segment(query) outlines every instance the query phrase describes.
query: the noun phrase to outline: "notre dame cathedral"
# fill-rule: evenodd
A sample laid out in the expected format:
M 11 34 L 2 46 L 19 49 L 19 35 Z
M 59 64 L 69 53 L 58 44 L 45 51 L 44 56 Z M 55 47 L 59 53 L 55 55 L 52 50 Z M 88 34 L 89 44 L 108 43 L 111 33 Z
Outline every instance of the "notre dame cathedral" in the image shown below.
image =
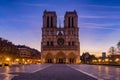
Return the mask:
M 58 27 L 57 24 L 57 17 L 56 12 L 52 11 L 47 11 L 45 10 L 43 15 L 43 19 L 42 34 L 41 51 L 41 62 L 44 63 L 67 63 L 69 64 L 74 63 L 76 64 L 80 62 L 80 50 L 79 33 L 78 20 L 78 16 L 76 11 L 70 11 L 65 13 L 64 20 L 64 26 L 62 27 Z

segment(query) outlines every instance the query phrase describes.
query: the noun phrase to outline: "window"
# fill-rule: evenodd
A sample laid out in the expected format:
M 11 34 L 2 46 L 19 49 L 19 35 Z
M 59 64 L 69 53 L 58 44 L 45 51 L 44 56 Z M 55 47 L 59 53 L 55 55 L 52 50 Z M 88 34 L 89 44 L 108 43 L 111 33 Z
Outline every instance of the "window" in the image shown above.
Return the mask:
M 53 17 L 51 15 L 51 29 L 53 26 Z
M 72 42 L 72 46 L 75 46 L 75 42 L 73 40 Z
M 68 45 L 71 46 L 71 42 L 68 42 Z
M 68 17 L 68 26 L 70 29 L 70 17 Z
M 64 31 L 57 31 L 57 35 L 64 35 Z
M 49 41 L 47 41 L 47 46 L 49 46 Z
M 72 16 L 72 27 L 74 27 L 74 18 Z
M 53 46 L 53 42 L 51 40 L 51 46 Z
M 49 27 L 49 15 L 47 18 L 47 27 Z

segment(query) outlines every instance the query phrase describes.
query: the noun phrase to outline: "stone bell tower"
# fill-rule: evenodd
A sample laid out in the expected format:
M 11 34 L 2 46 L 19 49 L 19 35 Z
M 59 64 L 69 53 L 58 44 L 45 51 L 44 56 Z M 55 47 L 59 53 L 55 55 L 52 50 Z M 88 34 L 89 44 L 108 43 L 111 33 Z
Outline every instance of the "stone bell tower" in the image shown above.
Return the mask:
M 66 12 L 64 18 L 64 26 L 63 28 L 59 27 L 57 27 L 57 17 L 56 12 L 52 11 L 47 11 L 45 10 L 43 15 L 43 19 L 42 34 L 41 51 L 41 59 L 42 63 L 79 63 L 80 59 L 80 50 L 79 35 L 78 20 L 78 16 L 76 11 Z

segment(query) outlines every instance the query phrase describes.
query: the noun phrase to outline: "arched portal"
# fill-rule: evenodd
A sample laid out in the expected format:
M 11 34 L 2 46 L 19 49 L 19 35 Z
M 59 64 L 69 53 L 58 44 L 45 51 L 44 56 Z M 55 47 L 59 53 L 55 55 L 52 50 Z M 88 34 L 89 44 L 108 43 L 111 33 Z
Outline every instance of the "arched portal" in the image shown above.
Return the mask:
M 62 52 L 58 52 L 56 55 L 56 63 L 62 63 L 60 64 L 65 63 L 66 63 L 66 55 Z
M 53 55 L 51 53 L 47 53 L 45 58 L 45 62 L 48 63 L 53 63 Z
M 76 57 L 74 53 L 69 53 L 68 58 L 68 62 L 71 64 L 76 62 Z

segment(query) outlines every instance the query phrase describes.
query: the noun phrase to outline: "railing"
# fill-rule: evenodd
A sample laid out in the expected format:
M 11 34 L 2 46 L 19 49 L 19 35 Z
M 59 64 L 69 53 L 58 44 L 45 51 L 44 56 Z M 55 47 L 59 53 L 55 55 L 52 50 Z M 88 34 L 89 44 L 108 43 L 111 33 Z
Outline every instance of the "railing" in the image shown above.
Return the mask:
M 76 46 L 42 46 L 42 49 L 45 50 L 78 50 L 80 48 Z

